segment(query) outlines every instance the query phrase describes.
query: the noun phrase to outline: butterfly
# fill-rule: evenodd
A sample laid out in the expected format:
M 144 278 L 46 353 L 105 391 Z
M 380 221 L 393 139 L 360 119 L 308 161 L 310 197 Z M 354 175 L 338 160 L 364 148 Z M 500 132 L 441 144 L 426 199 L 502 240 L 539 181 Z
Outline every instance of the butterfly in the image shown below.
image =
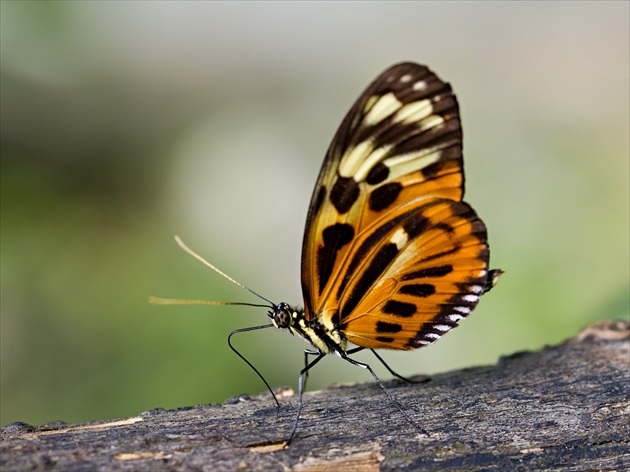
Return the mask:
M 425 66 L 407 62 L 392 66 L 379 75 L 359 97 L 343 120 L 330 145 L 317 180 L 308 211 L 302 249 L 301 282 L 304 300 L 303 308 L 283 303 L 276 304 L 257 294 L 269 304 L 270 324 L 236 331 L 230 334 L 273 326 L 303 338 L 315 348 L 305 350 L 305 366 L 299 377 L 298 412 L 288 444 L 294 439 L 301 410 L 305 376 L 325 355 L 334 354 L 351 363 L 369 370 L 383 391 L 393 400 L 369 365 L 355 360 L 350 355 L 367 348 L 396 376 L 374 349 L 411 350 L 432 344 L 470 314 L 483 294 L 493 287 L 502 271 L 489 269 L 489 250 L 486 227 L 471 206 L 463 202 L 464 180 L 462 153 L 462 133 L 458 104 L 451 87 Z M 231 345 L 232 349 L 251 366 L 273 392 L 260 373 Z M 203 261 L 232 281 L 253 292 Z

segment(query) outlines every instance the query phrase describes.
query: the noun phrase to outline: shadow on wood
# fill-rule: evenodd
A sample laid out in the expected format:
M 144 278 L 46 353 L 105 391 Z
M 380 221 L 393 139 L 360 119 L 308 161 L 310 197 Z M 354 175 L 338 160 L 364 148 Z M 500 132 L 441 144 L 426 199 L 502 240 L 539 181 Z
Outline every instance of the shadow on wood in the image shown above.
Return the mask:
M 237 398 L 220 405 L 202 405 L 174 410 L 153 410 L 131 418 L 74 425 L 56 423 L 35 427 L 17 422 L 0 429 L 0 470 L 125 470 L 144 471 L 167 470 L 294 470 L 298 471 L 389 470 L 552 470 L 629 470 L 630 462 L 630 322 L 608 321 L 591 325 L 574 338 L 558 346 L 516 354 L 500 359 L 496 366 L 470 368 L 433 376 L 427 383 L 412 385 L 391 381 L 384 385 L 427 434 L 416 431 L 373 383 L 331 387 L 322 391 L 307 393 L 297 438 L 287 449 L 283 447 L 294 420 L 296 401 L 290 389 L 278 390 L 283 407 L 276 409 L 268 393 L 254 398 Z

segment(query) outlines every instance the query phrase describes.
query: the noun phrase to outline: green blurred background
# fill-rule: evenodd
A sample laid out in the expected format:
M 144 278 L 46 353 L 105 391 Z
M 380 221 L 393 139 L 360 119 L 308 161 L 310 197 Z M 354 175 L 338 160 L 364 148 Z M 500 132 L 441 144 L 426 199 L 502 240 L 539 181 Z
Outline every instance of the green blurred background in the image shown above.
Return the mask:
M 256 301 L 179 250 L 171 238 L 175 234 L 222 269 L 272 300 L 300 303 L 300 247 L 308 202 L 325 150 L 346 111 L 363 88 L 384 68 L 403 59 L 426 63 L 454 86 L 460 101 L 464 126 L 467 197 L 489 226 L 493 265 L 507 270 L 499 285 L 458 329 L 427 350 L 385 354 L 392 367 L 407 375 L 495 362 L 498 356 L 562 341 L 596 319 L 629 318 L 629 6 L 628 2 L 438 3 L 319 3 L 1 2 L 1 425 L 18 420 L 36 424 L 59 420 L 78 422 L 132 415 L 156 407 L 171 408 L 220 401 L 237 394 L 263 392 L 261 381 L 228 348 L 225 337 L 232 329 L 266 323 L 265 310 L 239 307 L 167 307 L 148 305 L 147 296 Z M 269 330 L 242 335 L 234 341 L 274 386 L 295 386 L 305 344 L 286 334 Z M 333 382 L 371 381 L 369 374 L 330 357 L 312 372 L 308 386 L 319 389 Z

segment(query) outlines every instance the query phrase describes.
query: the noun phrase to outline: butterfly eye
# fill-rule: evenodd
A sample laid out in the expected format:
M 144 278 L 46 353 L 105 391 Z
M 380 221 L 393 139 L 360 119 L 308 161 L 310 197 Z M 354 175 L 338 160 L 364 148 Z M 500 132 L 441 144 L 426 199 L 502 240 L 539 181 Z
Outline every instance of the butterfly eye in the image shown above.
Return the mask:
M 274 326 L 280 329 L 287 328 L 291 325 L 292 319 L 289 305 L 283 302 L 274 307 L 274 310 L 269 313 L 271 319 Z

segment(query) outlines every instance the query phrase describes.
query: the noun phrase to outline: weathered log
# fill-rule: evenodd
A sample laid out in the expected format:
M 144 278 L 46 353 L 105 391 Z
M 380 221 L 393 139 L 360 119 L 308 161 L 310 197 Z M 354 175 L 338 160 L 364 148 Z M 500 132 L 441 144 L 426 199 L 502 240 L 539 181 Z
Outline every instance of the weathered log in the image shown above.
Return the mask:
M 186 471 L 253 470 L 341 471 L 346 470 L 630 470 L 630 322 L 610 321 L 593 324 L 569 341 L 534 352 L 522 352 L 500 359 L 495 366 L 477 367 L 436 375 L 423 384 L 407 384 L 396 381 L 385 382 L 385 386 L 421 429 L 412 427 L 374 383 L 338 386 L 305 394 L 305 404 L 296 439 L 287 447 L 283 447 L 293 424 L 297 401 L 290 389 L 279 390 L 282 407 L 277 409 L 267 393 L 254 398 L 240 397 L 219 405 L 202 405 L 174 410 L 152 410 L 131 418 L 72 425 L 58 422 L 35 427 L 17 422 L 0 429 L 0 469 L 4 471 L 33 470 L 96 471 L 132 470 L 137 471 L 176 470 Z

